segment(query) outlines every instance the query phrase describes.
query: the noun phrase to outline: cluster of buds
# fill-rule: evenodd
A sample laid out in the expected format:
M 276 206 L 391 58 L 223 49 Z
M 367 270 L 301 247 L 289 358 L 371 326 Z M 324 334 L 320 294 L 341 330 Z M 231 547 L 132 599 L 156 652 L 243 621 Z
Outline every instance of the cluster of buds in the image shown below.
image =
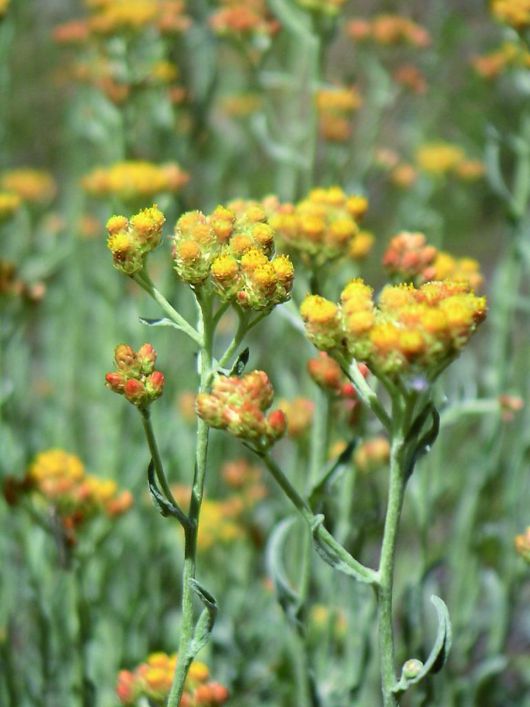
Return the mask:
M 127 400 L 140 408 L 144 408 L 162 395 L 164 384 L 164 375 L 159 371 L 155 370 L 155 366 L 157 354 L 151 344 L 146 343 L 136 352 L 129 345 L 121 344 L 116 347 L 114 357 L 116 365 L 118 370 L 106 374 L 106 385 L 115 392 L 124 395 Z
M 430 45 L 431 39 L 428 31 L 422 26 L 408 18 L 400 15 L 381 14 L 370 20 L 363 18 L 357 18 L 350 20 L 347 26 L 347 32 L 351 38 L 357 41 L 373 41 L 382 45 L 408 44 L 415 47 L 424 48 Z
M 287 424 L 285 415 L 280 409 L 265 414 L 272 404 L 274 392 L 268 376 L 262 371 L 254 371 L 241 377 L 218 376 L 213 384 L 211 393 L 200 393 L 196 398 L 196 413 L 212 427 L 226 430 L 240 438 L 263 447 L 269 447 L 286 433 Z
M 272 258 L 275 232 L 269 223 L 264 209 L 256 205 L 249 205 L 237 211 L 219 205 L 208 217 L 199 211 L 189 212 L 180 217 L 176 225 L 173 247 L 174 266 L 179 278 L 192 285 L 204 285 L 207 281 L 223 301 L 232 301 L 246 309 L 266 309 L 289 299 L 294 277 L 294 268 L 288 256 L 282 255 Z
M 383 256 L 383 265 L 394 279 L 413 282 L 417 285 L 434 280 L 461 280 L 469 283 L 472 289 L 477 289 L 481 285 L 483 280 L 478 262 L 470 258 L 456 258 L 447 252 L 441 251 L 428 243 L 424 234 L 420 233 L 401 232 L 392 238 Z
M 0 189 L 4 190 L 10 194 L 18 196 L 20 200 L 29 204 L 33 204 L 46 203 L 52 200 L 56 194 L 57 190 L 56 182 L 50 174 L 44 171 L 30 168 L 20 168 L 4 172 L 0 176 Z
M 342 9 L 346 1 L 347 0 L 297 0 L 298 4 L 314 12 L 318 12 L 324 15 L 333 16 L 337 15 Z
M 87 474 L 81 460 L 77 456 L 60 449 L 51 449 L 38 454 L 30 466 L 23 481 L 8 479 L 4 487 L 4 495 L 9 503 L 16 504 L 22 493 L 31 493 L 37 504 L 51 510 L 55 516 L 59 518 L 64 528 L 65 534 L 72 544 L 75 542 L 75 530 L 88 520 L 102 514 L 108 517 L 115 517 L 124 513 L 130 509 L 133 503 L 132 494 L 128 491 L 119 491 L 114 480 Z
M 366 473 L 377 470 L 388 463 L 390 456 L 390 445 L 388 439 L 382 436 L 376 436 L 366 440 L 359 444 L 355 450 L 354 457 L 354 461 L 355 465 L 359 471 Z
M 359 237 L 358 223 L 367 211 L 368 203 L 365 197 L 357 195 L 347 196 L 340 187 L 313 189 L 306 198 L 296 204 L 280 204 L 276 206 L 270 219 L 285 247 L 298 255 L 312 268 L 318 268 L 329 262 L 342 257 L 359 257 L 360 250 L 356 241 Z M 369 251 L 372 243 L 365 243 Z
M 285 414 L 287 425 L 287 435 L 293 439 L 298 439 L 304 436 L 305 433 L 308 432 L 311 426 L 314 414 L 314 403 L 309 399 L 302 397 L 298 397 L 291 400 L 281 399 L 278 404 L 279 409 Z
M 503 42 L 499 48 L 485 55 L 475 56 L 472 60 L 472 64 L 476 72 L 484 79 L 494 79 L 503 72 L 510 69 L 528 69 L 530 66 L 530 52 L 523 46 L 514 42 Z
M 434 176 L 438 176 L 452 174 L 466 181 L 480 178 L 484 173 L 484 164 L 478 160 L 468 159 L 464 150 L 460 147 L 451 143 L 441 142 L 434 142 L 422 145 L 416 152 L 416 165 L 421 171 Z
M 112 254 L 114 267 L 127 275 L 132 275 L 142 270 L 146 256 L 159 245 L 162 235 L 162 229 L 165 222 L 164 214 L 155 206 L 144 209 L 129 219 L 122 215 L 114 215 L 108 221 L 106 226 L 108 233 L 107 245 Z
M 524 533 L 520 534 L 516 536 L 514 542 L 517 553 L 528 563 L 530 564 L 530 525 Z
M 493 14 L 499 21 L 512 27 L 517 30 L 521 30 L 530 26 L 530 0 L 492 0 L 491 5 L 491 9 Z
M 377 306 L 373 299 L 373 290 L 360 279 L 354 279 L 343 289 L 339 305 L 317 295 L 309 295 L 303 302 L 300 309 L 309 337 L 318 348 L 365 361 L 371 371 L 377 374 L 393 376 L 418 370 L 436 374 L 438 369 L 457 355 L 486 316 L 486 298 L 475 296 L 467 282 L 449 280 L 428 282 L 417 288 L 413 285 L 388 285 L 382 290 Z
M 151 199 L 158 195 L 166 193 L 176 193 L 189 181 L 189 175 L 180 168 L 178 164 L 170 163 L 158 165 L 142 161 L 127 161 L 117 163 L 105 168 L 97 168 L 83 179 L 83 188 L 92 196 L 99 198 L 113 196 L 125 201 L 134 201 Z
M 170 655 L 160 652 L 149 655 L 146 661 L 138 666 L 132 671 L 120 671 L 116 688 L 117 695 L 121 704 L 130 706 L 141 705 L 148 701 L 150 705 L 161 707 L 166 704 L 178 659 L 176 654 Z M 195 660 L 190 667 L 186 680 L 184 693 L 179 703 L 180 707 L 214 707 L 225 704 L 229 696 L 228 690 L 221 684 L 209 681 L 209 671 L 207 665 Z
M 327 140 L 337 142 L 345 142 L 351 137 L 352 129 L 351 119 L 363 103 L 357 88 L 353 87 L 340 87 L 320 89 L 316 96 L 316 103 L 319 116 L 319 126 L 321 135 Z
M 222 0 L 222 7 L 212 14 L 210 18 L 210 26 L 217 35 L 245 38 L 257 36 L 271 36 L 279 30 L 279 23 L 271 15 L 264 0 Z
M 86 22 L 88 32 L 95 35 L 110 36 L 123 33 L 129 34 L 140 32 L 147 28 L 155 28 L 162 33 L 181 33 L 190 27 L 191 20 L 185 13 L 185 5 L 183 0 L 88 0 L 87 4 L 92 12 Z

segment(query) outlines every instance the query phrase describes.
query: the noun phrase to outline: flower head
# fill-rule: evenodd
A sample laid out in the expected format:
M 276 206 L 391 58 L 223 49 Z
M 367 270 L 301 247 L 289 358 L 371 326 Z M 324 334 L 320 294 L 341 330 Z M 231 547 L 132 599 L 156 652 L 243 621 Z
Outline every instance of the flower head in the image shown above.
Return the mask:
M 156 357 L 156 352 L 150 344 L 144 344 L 136 353 L 129 345 L 121 344 L 116 347 L 114 356 L 117 370 L 106 374 L 106 386 L 118 394 L 123 394 L 127 400 L 140 408 L 145 408 L 162 395 L 165 380 L 163 374 L 155 369 Z
M 110 218 L 107 223 L 108 238 L 107 245 L 112 254 L 114 267 L 128 275 L 132 275 L 142 270 L 146 256 L 159 245 L 165 220 L 163 213 L 155 205 L 142 210 L 129 219 L 122 215 L 115 215 Z
M 218 206 L 208 217 L 199 211 L 184 213 L 177 222 L 173 246 L 174 267 L 180 278 L 192 285 L 210 286 L 223 301 L 232 301 L 246 309 L 265 309 L 289 299 L 294 277 L 294 268 L 289 258 L 284 255 L 272 257 L 275 232 L 269 223 L 264 209 L 251 202 L 230 207 Z
M 187 183 L 189 176 L 175 163 L 170 163 L 159 165 L 141 161 L 129 161 L 125 162 L 119 162 L 109 167 L 95 169 L 83 179 L 83 186 L 90 195 L 101 198 L 102 197 L 115 196 L 125 201 L 149 200 L 162 193 L 177 193 Z
M 486 316 L 486 298 L 475 296 L 468 282 L 447 280 L 427 282 L 417 289 L 414 285 L 387 286 L 382 290 L 377 305 L 373 300 L 371 289 L 361 279 L 350 281 L 343 291 L 339 305 L 320 297 L 308 296 L 301 306 L 301 313 L 309 338 L 322 350 L 335 351 L 365 362 L 374 373 L 394 376 L 420 369 L 434 374 L 457 355 Z
M 196 413 L 212 427 L 227 430 L 232 434 L 260 446 L 270 446 L 285 434 L 287 424 L 285 415 L 280 409 L 266 413 L 272 404 L 274 392 L 268 376 L 262 371 L 254 371 L 241 377 L 218 376 L 214 381 L 211 393 L 200 393 L 196 398 Z

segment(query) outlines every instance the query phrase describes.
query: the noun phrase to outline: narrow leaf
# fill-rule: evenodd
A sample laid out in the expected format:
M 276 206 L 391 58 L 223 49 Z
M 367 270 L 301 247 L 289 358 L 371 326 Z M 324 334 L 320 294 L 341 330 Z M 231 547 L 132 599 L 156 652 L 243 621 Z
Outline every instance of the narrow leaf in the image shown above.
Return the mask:
M 203 647 L 207 644 L 217 616 L 217 612 L 218 608 L 216 600 L 211 593 L 206 590 L 197 580 L 191 578 L 190 583 L 191 588 L 204 606 L 204 608 L 200 615 L 194 630 L 193 639 L 190 646 L 189 653 L 189 658 L 194 659 Z
M 299 595 L 292 586 L 288 578 L 284 567 L 283 556 L 284 548 L 288 533 L 295 523 L 297 518 L 293 516 L 285 519 L 276 526 L 271 534 L 267 547 L 266 554 L 266 560 L 267 568 L 273 582 L 278 602 L 288 618 L 297 628 L 301 628 L 299 614 L 302 603 Z
M 404 666 L 400 680 L 395 686 L 393 690 L 394 694 L 400 694 L 408 690 L 410 686 L 416 684 L 422 680 L 429 674 L 434 674 L 440 671 L 446 663 L 452 642 L 452 629 L 448 610 L 446 605 L 443 600 L 435 595 L 431 595 L 431 601 L 436 609 L 438 620 L 438 629 L 434 644 L 427 660 L 423 665 L 418 660 L 416 665 L 421 666 L 414 675 L 407 674 L 407 665 L 417 661 L 407 661 Z

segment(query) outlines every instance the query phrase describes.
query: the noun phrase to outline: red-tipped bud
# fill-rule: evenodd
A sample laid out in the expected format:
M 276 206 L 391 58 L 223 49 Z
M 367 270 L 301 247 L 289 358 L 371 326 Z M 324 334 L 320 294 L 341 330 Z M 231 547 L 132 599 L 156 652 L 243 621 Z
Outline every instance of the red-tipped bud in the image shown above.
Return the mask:
M 152 345 L 146 342 L 138 351 L 136 355 L 136 359 L 142 373 L 148 375 L 153 372 L 157 357 L 157 353 Z
M 127 370 L 133 367 L 136 363 L 136 355 L 134 351 L 131 346 L 125 344 L 121 344 L 116 347 L 114 356 L 116 364 L 119 368 L 123 370 Z
M 132 378 L 125 383 L 123 392 L 126 398 L 132 403 L 137 405 L 141 405 L 145 403 L 146 399 L 146 390 L 144 385 L 142 381 Z
M 272 440 L 278 440 L 285 434 L 287 427 L 287 419 L 285 413 L 281 410 L 278 409 L 271 412 L 267 417 L 267 436 Z
M 125 385 L 127 381 L 126 377 L 123 373 L 119 372 L 110 372 L 106 374 L 105 378 L 107 386 L 112 390 L 117 393 L 123 393 Z
M 145 386 L 146 390 L 149 394 L 151 399 L 155 399 L 161 396 L 163 391 L 165 380 L 164 374 L 159 371 L 154 371 L 146 380 Z
M 342 385 L 340 392 L 341 397 L 354 399 L 357 397 L 356 390 L 354 386 L 351 382 L 347 382 Z

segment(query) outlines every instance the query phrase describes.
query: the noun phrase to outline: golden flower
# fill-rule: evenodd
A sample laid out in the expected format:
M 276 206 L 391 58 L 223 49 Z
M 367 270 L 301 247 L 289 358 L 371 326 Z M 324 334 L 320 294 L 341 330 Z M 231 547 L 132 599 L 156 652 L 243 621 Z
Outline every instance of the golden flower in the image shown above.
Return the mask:
M 448 362 L 457 355 L 486 316 L 486 299 L 474 295 L 468 282 L 447 280 L 430 282 L 417 288 L 413 285 L 386 286 L 380 295 L 378 306 L 373 302 L 371 289 L 358 279 L 348 284 L 342 293 L 340 306 L 312 295 L 302 303 L 301 314 L 305 322 L 308 336 L 320 350 L 338 350 L 366 363 L 371 371 L 381 374 L 395 376 L 412 368 L 435 372 L 442 363 Z M 315 318 L 314 311 L 327 315 Z
M 524 28 L 530 25 L 530 0 L 491 0 L 491 9 L 494 16 L 500 21 L 519 30 Z
M 21 202 L 21 198 L 18 194 L 7 192 L 0 192 L 0 222 L 9 220 L 19 209 Z

